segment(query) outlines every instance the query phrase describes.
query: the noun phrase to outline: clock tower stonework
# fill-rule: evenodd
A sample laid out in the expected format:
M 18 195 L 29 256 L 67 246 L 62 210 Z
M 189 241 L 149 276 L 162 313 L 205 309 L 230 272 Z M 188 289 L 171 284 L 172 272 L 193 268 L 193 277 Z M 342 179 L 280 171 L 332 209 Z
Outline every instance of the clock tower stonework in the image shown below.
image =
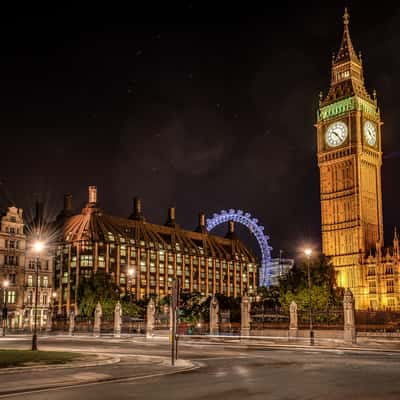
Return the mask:
M 343 19 L 344 25 L 343 37 L 339 51 L 332 59 L 330 90 L 325 97 L 321 94 L 315 127 L 317 131 L 318 164 L 320 172 L 320 190 L 322 229 L 322 252 L 330 257 L 335 268 L 337 285 L 351 289 L 356 299 L 356 307 L 361 308 L 369 308 L 369 298 L 365 295 L 367 283 L 360 263 L 366 253 L 373 249 L 383 247 L 383 233 L 381 171 L 382 160 L 381 137 L 382 122 L 375 92 L 370 96 L 365 86 L 361 54 L 355 52 L 350 36 L 349 25 L 349 15 L 346 9 Z

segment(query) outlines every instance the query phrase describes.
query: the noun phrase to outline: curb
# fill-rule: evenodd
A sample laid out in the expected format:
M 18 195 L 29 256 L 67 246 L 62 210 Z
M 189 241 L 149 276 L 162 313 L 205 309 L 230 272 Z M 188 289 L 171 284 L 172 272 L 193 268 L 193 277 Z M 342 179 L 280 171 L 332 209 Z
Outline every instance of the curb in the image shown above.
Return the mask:
M 86 382 L 80 382 L 68 384 L 62 384 L 58 385 L 28 388 L 22 388 L 8 391 L 0 392 L 0 399 L 3 398 L 27 394 L 45 392 L 77 387 L 86 387 L 98 384 L 113 383 L 134 381 L 156 377 L 171 375 L 173 375 L 178 373 L 191 371 L 199 368 L 203 365 L 199 362 L 195 362 L 190 360 L 178 360 L 188 365 L 184 368 L 181 367 L 177 364 L 172 371 L 160 372 L 139 376 L 116 377 L 97 379 Z M 163 356 L 158 358 L 164 358 Z
M 0 375 L 12 373 L 28 372 L 43 371 L 49 370 L 60 369 L 81 368 L 115 364 L 120 362 L 120 357 L 115 357 L 109 356 L 102 360 L 95 361 L 89 362 L 79 362 L 66 364 L 38 365 L 30 367 L 31 366 L 23 367 L 15 367 L 0 369 Z

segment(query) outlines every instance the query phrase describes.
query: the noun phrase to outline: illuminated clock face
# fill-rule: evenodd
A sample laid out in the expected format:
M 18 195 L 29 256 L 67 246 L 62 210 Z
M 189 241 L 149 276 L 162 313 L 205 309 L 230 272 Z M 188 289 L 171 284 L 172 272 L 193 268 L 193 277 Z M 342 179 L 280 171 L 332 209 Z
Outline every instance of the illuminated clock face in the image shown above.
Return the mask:
M 364 137 L 369 146 L 375 146 L 376 143 L 377 133 L 376 125 L 372 122 L 370 121 L 366 121 L 364 125 Z
M 335 147 L 339 146 L 344 143 L 346 139 L 348 134 L 348 130 L 346 124 L 342 122 L 339 121 L 334 123 L 328 127 L 326 131 L 325 138 L 327 144 L 331 147 Z

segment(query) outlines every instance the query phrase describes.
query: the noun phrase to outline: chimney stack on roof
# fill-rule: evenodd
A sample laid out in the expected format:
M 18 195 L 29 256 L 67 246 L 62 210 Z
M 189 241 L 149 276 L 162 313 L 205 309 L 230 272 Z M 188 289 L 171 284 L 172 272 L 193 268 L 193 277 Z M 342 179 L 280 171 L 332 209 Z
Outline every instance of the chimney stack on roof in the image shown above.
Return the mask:
M 133 202 L 133 210 L 131 215 L 130 215 L 129 219 L 143 221 L 144 219 L 142 212 L 141 199 L 138 197 L 134 197 Z
M 97 187 L 95 186 L 89 186 L 88 189 L 88 202 L 92 204 L 98 203 L 97 202 Z
M 228 231 L 225 237 L 230 239 L 234 239 L 236 238 L 235 229 L 235 224 L 233 220 L 230 220 L 228 223 Z
M 207 233 L 206 224 L 206 217 L 204 212 L 200 212 L 198 216 L 198 227 L 196 228 L 196 232 Z
M 168 210 L 168 219 L 165 225 L 167 226 L 174 227 L 175 227 L 176 223 L 175 222 L 175 207 L 170 207 Z
M 72 194 L 65 194 L 64 197 L 64 210 L 67 211 L 71 211 L 73 210 L 72 201 Z

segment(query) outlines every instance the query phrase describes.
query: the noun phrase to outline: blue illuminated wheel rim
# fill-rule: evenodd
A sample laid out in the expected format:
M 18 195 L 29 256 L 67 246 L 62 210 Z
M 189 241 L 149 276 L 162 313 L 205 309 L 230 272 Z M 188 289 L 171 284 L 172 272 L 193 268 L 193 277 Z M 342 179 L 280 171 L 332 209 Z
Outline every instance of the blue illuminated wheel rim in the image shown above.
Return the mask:
M 219 225 L 232 221 L 239 223 L 247 227 L 249 230 L 255 237 L 258 243 L 261 253 L 261 263 L 259 273 L 260 278 L 259 281 L 259 286 L 263 286 L 270 287 L 271 269 L 272 266 L 271 261 L 271 252 L 272 248 L 268 245 L 269 236 L 264 234 L 264 227 L 259 225 L 258 224 L 258 218 L 252 218 L 250 213 L 239 210 L 229 209 L 229 211 L 223 210 L 219 213 L 214 213 L 212 218 L 208 218 L 206 221 L 207 230 L 210 231 Z

